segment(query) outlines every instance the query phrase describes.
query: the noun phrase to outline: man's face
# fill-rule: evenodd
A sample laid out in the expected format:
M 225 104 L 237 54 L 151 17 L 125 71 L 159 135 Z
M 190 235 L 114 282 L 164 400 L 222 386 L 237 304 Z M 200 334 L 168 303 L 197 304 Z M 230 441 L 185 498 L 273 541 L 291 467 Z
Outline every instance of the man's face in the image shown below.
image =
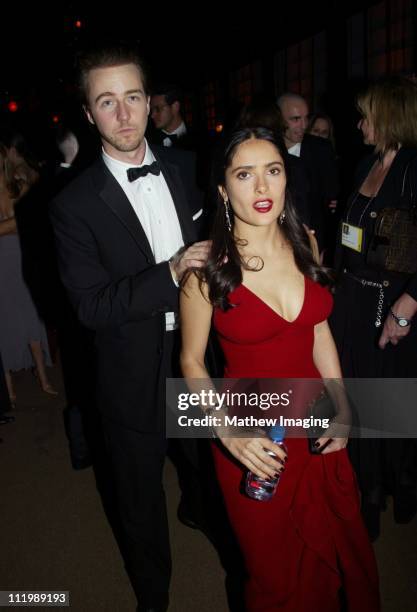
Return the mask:
M 284 136 L 286 142 L 287 148 L 289 148 L 298 143 L 302 142 L 306 130 L 308 125 L 308 119 L 309 111 L 306 101 L 290 98 L 283 101 L 281 108 L 282 115 L 286 126 L 286 130 Z
M 150 107 L 152 119 L 157 129 L 165 130 L 169 132 L 171 126 L 176 119 L 175 108 L 174 108 L 177 103 L 170 105 L 168 104 L 164 95 L 155 95 L 151 97 Z
M 91 70 L 87 79 L 87 95 L 88 105 L 85 110 L 89 121 L 97 127 L 101 137 L 104 150 L 113 157 L 122 161 L 131 162 L 137 153 L 145 150 L 144 138 L 149 110 L 149 98 L 145 93 L 141 75 L 137 66 L 133 64 L 100 68 Z

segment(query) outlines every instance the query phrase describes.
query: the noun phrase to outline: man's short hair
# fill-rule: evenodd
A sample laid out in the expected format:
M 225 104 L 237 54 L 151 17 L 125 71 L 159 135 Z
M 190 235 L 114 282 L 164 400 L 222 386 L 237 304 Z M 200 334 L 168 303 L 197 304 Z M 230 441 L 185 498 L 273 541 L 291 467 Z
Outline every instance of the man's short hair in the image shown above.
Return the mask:
M 78 84 L 78 89 L 81 100 L 83 104 L 87 103 L 88 92 L 87 91 L 87 81 L 89 73 L 94 69 L 118 66 L 129 64 L 134 64 L 138 69 L 140 73 L 145 93 L 147 93 L 147 83 L 146 64 L 140 55 L 137 47 L 134 43 L 114 42 L 99 46 L 96 45 L 83 51 L 77 58 Z
M 152 91 L 152 95 L 163 95 L 165 98 L 167 104 L 171 105 L 175 102 L 179 102 L 181 107 L 183 100 L 183 93 L 181 88 L 177 85 L 170 83 L 159 83 L 154 87 Z

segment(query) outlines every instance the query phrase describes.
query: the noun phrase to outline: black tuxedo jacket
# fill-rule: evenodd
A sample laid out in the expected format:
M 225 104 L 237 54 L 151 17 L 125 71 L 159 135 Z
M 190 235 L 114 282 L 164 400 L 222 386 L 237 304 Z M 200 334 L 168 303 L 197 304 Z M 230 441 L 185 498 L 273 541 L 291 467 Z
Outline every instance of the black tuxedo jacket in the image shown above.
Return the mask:
M 187 126 L 187 132 L 179 137 L 173 142 L 171 147 L 166 147 L 168 148 L 179 149 L 187 151 L 196 151 L 197 147 L 196 139 L 193 133 L 192 133 Z M 160 146 L 164 146 L 163 143 L 166 137 L 166 135 L 163 131 L 158 129 L 154 129 L 150 134 L 150 141 L 156 145 Z
M 165 312 L 178 310 L 178 290 L 173 281 L 168 262 L 156 263 L 144 231 L 130 203 L 121 187 L 100 158 L 57 196 L 51 205 L 51 217 L 56 238 L 61 276 L 79 318 L 84 325 L 95 330 L 97 362 L 97 388 L 98 406 L 106 417 L 137 431 L 155 431 L 162 429 L 165 419 L 165 391 L 164 348 L 166 339 L 165 324 Z M 190 244 L 197 239 L 202 212 L 201 196 L 195 186 L 193 158 L 186 152 L 152 148 L 171 193 L 177 212 L 185 245 Z
M 300 159 L 306 175 L 308 183 L 307 187 L 310 210 L 310 224 L 316 231 L 318 239 L 323 235 L 326 214 L 326 208 L 330 200 L 337 199 L 339 190 L 338 171 L 336 157 L 330 142 L 322 138 L 312 135 L 306 134 L 302 140 Z

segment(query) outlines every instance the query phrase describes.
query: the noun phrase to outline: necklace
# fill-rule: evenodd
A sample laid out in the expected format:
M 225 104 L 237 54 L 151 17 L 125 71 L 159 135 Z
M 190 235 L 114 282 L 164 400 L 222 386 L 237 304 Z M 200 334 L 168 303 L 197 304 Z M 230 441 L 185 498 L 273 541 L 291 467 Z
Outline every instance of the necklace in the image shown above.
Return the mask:
M 375 199 L 377 194 L 373 194 L 375 195 L 370 196 L 368 201 L 366 205 L 363 209 L 359 219 L 358 226 L 359 227 L 361 227 L 361 224 L 363 217 L 365 213 L 368 209 L 370 205 Z M 347 213 L 346 218 L 346 223 L 349 223 L 349 219 L 353 206 L 357 200 L 359 196 L 359 191 L 357 191 L 355 197 L 353 198 Z

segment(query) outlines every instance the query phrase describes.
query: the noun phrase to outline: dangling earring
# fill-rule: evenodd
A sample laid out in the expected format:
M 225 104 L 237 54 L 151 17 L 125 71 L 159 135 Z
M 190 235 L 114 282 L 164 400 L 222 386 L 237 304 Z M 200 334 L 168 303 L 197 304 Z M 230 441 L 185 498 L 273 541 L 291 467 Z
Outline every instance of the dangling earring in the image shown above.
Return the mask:
M 225 211 L 226 221 L 226 225 L 230 233 L 232 229 L 231 219 L 230 218 L 229 202 L 226 198 L 226 200 L 224 200 Z
M 279 222 L 281 226 L 284 222 L 286 215 L 285 210 L 283 210 L 279 216 Z

